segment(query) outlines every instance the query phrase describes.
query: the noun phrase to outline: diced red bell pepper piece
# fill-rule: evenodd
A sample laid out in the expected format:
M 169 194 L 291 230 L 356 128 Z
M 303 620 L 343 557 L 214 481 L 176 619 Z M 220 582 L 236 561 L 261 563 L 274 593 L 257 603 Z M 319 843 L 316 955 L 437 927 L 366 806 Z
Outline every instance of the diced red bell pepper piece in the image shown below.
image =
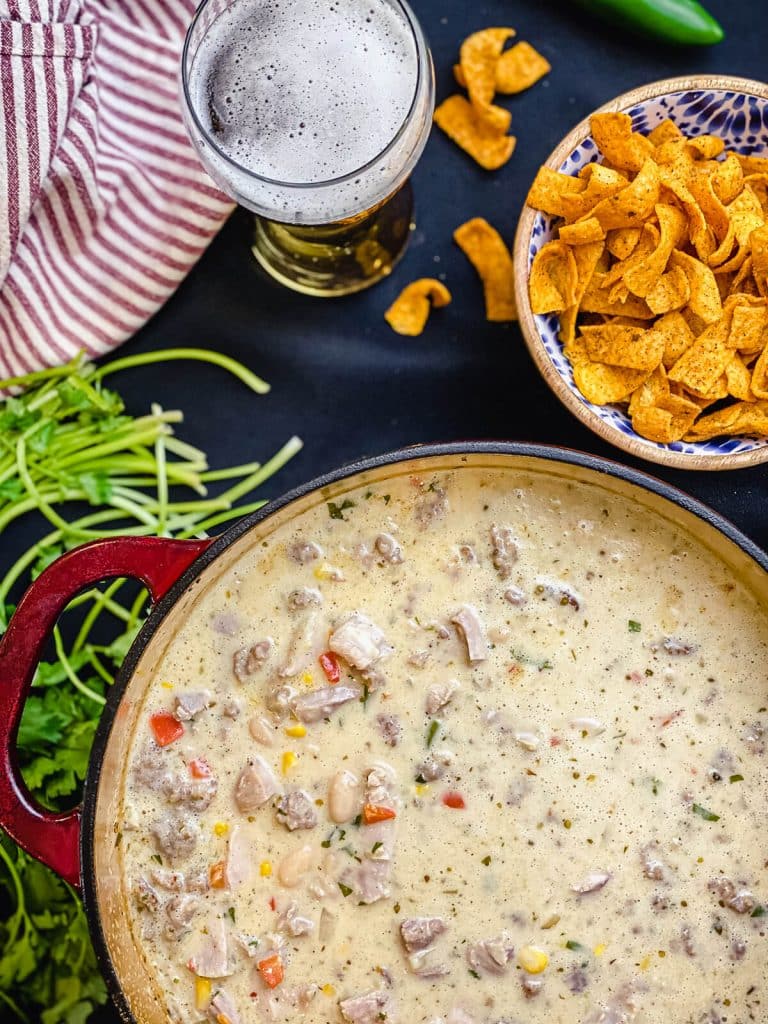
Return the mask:
M 455 791 L 449 791 L 442 795 L 442 801 L 444 805 L 452 809 L 466 809 L 466 804 L 462 795 Z
M 279 954 L 276 953 L 258 962 L 257 966 L 261 976 L 266 985 L 271 989 L 275 988 L 283 981 L 284 975 L 283 965 Z
M 377 805 L 365 804 L 363 808 L 363 813 L 362 815 L 364 824 L 369 825 L 396 818 L 396 811 L 391 808 Z
M 212 770 L 209 764 L 205 758 L 200 757 L 192 760 L 189 764 L 190 773 L 193 778 L 200 779 L 208 778 L 212 775 Z
M 156 741 L 160 747 L 164 747 L 178 739 L 184 734 L 184 725 L 168 712 L 160 712 L 150 716 L 150 725 Z
M 333 652 L 327 651 L 319 656 L 319 662 L 328 682 L 333 686 L 340 681 L 340 665 L 337 657 Z

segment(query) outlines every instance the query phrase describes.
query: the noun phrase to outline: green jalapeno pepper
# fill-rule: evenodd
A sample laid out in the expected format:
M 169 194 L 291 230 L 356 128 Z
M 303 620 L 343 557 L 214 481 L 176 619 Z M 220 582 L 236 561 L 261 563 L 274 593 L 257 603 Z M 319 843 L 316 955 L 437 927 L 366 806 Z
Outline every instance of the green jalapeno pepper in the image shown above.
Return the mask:
M 695 0 L 576 0 L 580 5 L 616 25 L 633 29 L 678 45 L 711 45 L 721 41 L 724 34 L 721 25 Z

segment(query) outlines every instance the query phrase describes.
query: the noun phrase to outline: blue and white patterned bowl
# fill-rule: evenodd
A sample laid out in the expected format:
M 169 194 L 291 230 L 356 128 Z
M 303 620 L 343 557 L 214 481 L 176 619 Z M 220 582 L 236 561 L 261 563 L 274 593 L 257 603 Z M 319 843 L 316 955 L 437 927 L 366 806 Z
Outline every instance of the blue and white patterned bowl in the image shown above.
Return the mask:
M 597 406 L 585 400 L 574 383 L 572 369 L 558 339 L 559 321 L 557 314 L 533 315 L 528 296 L 528 276 L 534 257 L 544 244 L 556 237 L 556 218 L 525 207 L 521 214 L 515 244 L 516 293 L 521 327 L 528 348 L 548 384 L 570 411 L 602 438 L 640 458 L 681 468 L 710 470 L 739 468 L 768 461 L 768 439 L 742 436 L 714 439 L 704 442 L 676 442 L 664 445 L 641 437 L 634 431 L 626 411 L 617 406 Z M 712 76 L 663 80 L 631 91 L 601 107 L 600 111 L 624 111 L 632 117 L 634 130 L 647 133 L 666 118 L 672 120 L 688 136 L 711 133 L 723 137 L 727 148 L 745 154 L 768 155 L 768 85 L 744 79 Z M 549 167 L 571 175 L 600 158 L 586 119 L 574 128 L 546 161 Z

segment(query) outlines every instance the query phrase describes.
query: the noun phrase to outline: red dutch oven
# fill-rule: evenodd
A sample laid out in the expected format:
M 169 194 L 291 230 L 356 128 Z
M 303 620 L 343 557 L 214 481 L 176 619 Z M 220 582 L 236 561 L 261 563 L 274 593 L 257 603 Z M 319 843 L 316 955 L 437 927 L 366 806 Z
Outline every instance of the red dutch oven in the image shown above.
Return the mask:
M 138 707 L 150 681 L 155 652 L 172 639 L 174 624 L 213 579 L 276 527 L 314 506 L 360 486 L 396 476 L 472 468 L 497 468 L 524 474 L 542 474 L 562 480 L 563 487 L 597 485 L 609 494 L 629 497 L 697 538 L 768 604 L 768 556 L 723 517 L 674 488 L 647 475 L 603 459 L 558 448 L 503 442 L 472 442 L 418 447 L 362 461 L 311 482 L 241 520 L 216 539 L 189 541 L 127 537 L 95 542 L 69 552 L 46 569 L 23 596 L 0 644 L 0 826 L 29 853 L 43 862 L 81 892 L 98 960 L 123 1021 L 156 1024 L 169 1020 L 162 998 L 130 932 L 117 835 L 122 776 Z M 97 582 L 119 577 L 134 577 L 147 587 L 154 606 L 110 691 L 94 743 L 81 806 L 56 815 L 38 806 L 25 786 L 16 760 L 15 744 L 23 707 L 40 657 L 59 614 L 77 593 Z

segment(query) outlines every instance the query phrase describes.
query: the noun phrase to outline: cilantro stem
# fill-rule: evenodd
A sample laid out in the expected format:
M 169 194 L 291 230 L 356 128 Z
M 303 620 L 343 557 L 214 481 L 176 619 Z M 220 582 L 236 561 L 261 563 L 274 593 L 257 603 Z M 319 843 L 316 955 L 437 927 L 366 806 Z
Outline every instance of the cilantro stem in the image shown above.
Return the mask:
M 93 605 L 86 615 L 72 647 L 72 653 L 75 654 L 81 650 L 97 619 L 110 600 L 124 583 L 124 579 L 115 579 L 104 591 L 92 590 L 87 592 L 87 596 L 93 596 Z M 130 613 L 115 603 L 114 608 L 117 616 L 123 618 L 123 621 L 130 622 Z M 70 608 L 74 605 L 76 601 L 71 601 Z
M 113 494 L 141 509 L 145 515 L 150 513 L 159 517 L 161 507 L 156 498 L 151 495 L 147 495 L 128 487 L 114 485 Z M 187 502 L 173 502 L 172 511 L 176 513 L 185 512 L 211 512 L 225 509 L 230 506 L 225 496 L 221 497 Z M 169 510 L 166 504 L 166 516 Z
M 15 942 L 20 924 L 27 913 L 24 892 L 19 874 L 7 851 L 6 851 L 2 842 L 0 842 L 0 857 L 5 865 L 12 882 L 16 899 L 16 909 L 14 915 L 15 920 L 12 929 L 12 934 L 8 936 L 9 944 Z
M 114 678 L 103 665 L 95 651 L 90 647 L 87 652 L 88 660 L 94 669 L 109 687 L 114 682 Z
M 94 691 L 81 681 L 77 674 L 72 667 L 68 659 L 65 651 L 61 634 L 59 627 L 55 626 L 53 632 L 55 649 L 57 656 L 63 667 L 67 676 L 75 688 L 85 696 L 103 706 L 106 702 L 104 697 Z
M 0 517 L 0 535 L 8 525 L 15 519 L 37 509 L 37 503 L 33 497 L 10 506 Z
M 193 446 L 170 434 L 166 441 L 166 449 L 191 463 L 198 463 L 201 469 L 207 469 L 207 459 L 205 453 Z
M 157 528 L 159 536 L 165 536 L 167 529 L 168 505 L 168 480 L 167 473 L 165 440 L 163 436 L 159 435 L 155 442 L 155 458 L 157 478 Z M 163 411 L 159 405 L 153 404 L 151 408 L 154 415 L 158 415 Z
M 12 1012 L 16 1014 L 18 1018 L 27 1024 L 30 1024 L 30 1019 L 6 993 L 0 990 L 0 999 L 10 1008 Z
M 0 606 L 6 601 L 12 588 L 19 578 L 36 560 L 44 549 L 60 542 L 64 537 L 63 531 L 57 530 L 50 533 L 20 556 L 8 571 L 0 584 Z M 124 514 L 114 510 L 107 510 L 82 518 L 76 522 L 79 527 L 98 525 L 124 518 Z M 92 537 L 96 538 L 105 535 L 102 533 L 94 533 Z
M 81 536 L 80 532 L 68 523 L 51 508 L 33 482 L 28 470 L 26 459 L 26 449 L 24 439 L 20 436 L 16 448 L 16 458 L 20 479 L 36 503 L 36 506 L 45 518 L 64 533 L 76 537 Z
M 84 358 L 84 353 L 80 353 L 69 362 L 64 365 L 32 372 L 24 375 L 0 380 L 0 392 L 18 387 L 23 387 L 27 389 L 39 381 L 66 376 L 81 368 Z
M 302 449 L 304 443 L 297 437 L 293 435 L 275 455 L 258 469 L 236 485 L 225 492 L 221 497 L 232 503 L 249 493 L 269 478 L 281 468 L 295 455 Z
M 119 359 L 98 369 L 82 353 L 65 365 L 0 382 L 0 481 L 0 536 L 10 524 L 38 512 L 51 524 L 45 535 L 17 557 L 0 581 L 0 635 L 7 624 L 8 603 L 14 589 L 43 570 L 54 558 L 82 541 L 120 536 L 202 537 L 213 528 L 263 507 L 264 500 L 254 498 L 235 509 L 301 449 L 301 441 L 293 437 L 268 461 L 210 470 L 205 452 L 175 436 L 173 427 L 183 421 L 183 413 L 151 404 L 149 414 L 136 417 L 127 412 L 119 394 L 103 385 L 106 376 L 121 370 L 183 358 L 200 360 L 227 370 L 255 392 L 263 395 L 269 386 L 244 366 L 225 356 L 197 349 L 180 348 Z M 58 623 L 53 630 L 54 661 L 41 663 L 22 726 L 19 748 L 25 779 L 43 805 L 56 807 L 78 788 L 86 771 L 89 742 L 104 696 L 147 610 L 148 592 L 115 578 L 104 587 L 93 586 L 74 597 L 67 607 L 83 609 L 73 643 Z M 28 1024 L 44 1010 L 53 1019 L 106 1000 L 81 906 L 71 888 L 51 880 L 45 904 L 66 936 L 66 955 L 58 956 L 58 933 L 28 914 L 23 894 L 36 892 L 45 870 L 20 851 L 7 839 L 0 840 L 0 878 L 5 864 L 13 882 L 1 881 L 18 903 L 15 911 L 0 914 L 0 973 L 10 970 L 0 993 L 0 1006 Z M 107 618 L 118 627 L 109 643 L 94 643 L 96 629 Z M 14 946 L 28 947 L 22 973 L 15 968 Z M 207 485 L 223 484 L 222 492 L 208 496 Z M 87 515 L 66 506 L 90 504 Z M 176 500 L 175 487 L 189 488 L 187 494 Z
M 204 482 L 211 482 L 241 477 L 247 474 L 254 473 L 261 469 L 261 464 L 257 462 L 215 471 L 206 471 L 200 475 L 200 479 Z
M 149 512 L 134 500 L 129 499 L 120 494 L 113 493 L 109 503 L 116 509 L 121 509 L 156 532 L 158 531 L 159 525 L 157 517 Z
M 130 610 L 130 616 L 128 622 L 128 629 L 133 630 L 135 629 L 148 598 L 146 590 L 142 589 L 134 600 Z
M 234 359 L 209 350 L 190 348 L 167 349 L 131 356 L 116 360 L 97 370 L 93 376 L 93 380 L 101 380 L 107 375 L 118 371 L 170 360 L 187 359 L 208 362 L 230 372 L 257 394 L 267 394 L 271 387 L 263 380 Z
M 179 538 L 184 539 L 204 536 L 208 530 L 237 518 L 243 517 L 261 508 L 267 503 L 264 499 L 226 511 L 198 523 L 194 527 L 183 530 L 178 534 Z
M 207 490 L 200 482 L 200 476 L 195 470 L 187 471 L 178 464 L 171 462 L 166 464 L 168 482 L 170 486 L 177 485 L 184 485 L 203 497 L 207 494 Z M 148 474 L 144 476 L 109 476 L 114 487 L 156 487 L 156 476 Z M 88 472 L 90 467 L 83 467 L 81 471 Z M 121 469 L 117 465 L 115 469 Z
M 85 940 L 89 933 L 89 928 L 81 899 L 72 891 L 71 887 L 66 885 L 74 901 L 76 912 L 76 917 L 80 919 L 81 929 L 81 935 L 85 938 L 80 944 L 80 953 L 75 964 L 75 973 L 78 974 L 81 970 L 88 952 L 88 945 Z
M 91 459 L 101 459 L 105 456 L 109 456 L 125 447 L 126 437 L 119 436 L 110 441 L 91 446 L 84 450 Z M 138 431 L 130 436 L 130 447 L 137 447 L 147 444 L 153 444 L 161 429 L 169 429 L 164 423 L 156 427 L 152 427 Z M 82 461 L 81 455 L 83 449 L 78 450 L 57 460 L 59 468 L 65 468 L 70 467 Z
M 104 599 L 107 594 L 95 588 L 85 592 L 72 599 L 67 608 L 74 608 L 88 600 L 98 601 L 103 609 L 110 612 L 113 616 L 124 622 L 128 622 L 130 614 L 127 610 L 117 603 L 108 599 Z

